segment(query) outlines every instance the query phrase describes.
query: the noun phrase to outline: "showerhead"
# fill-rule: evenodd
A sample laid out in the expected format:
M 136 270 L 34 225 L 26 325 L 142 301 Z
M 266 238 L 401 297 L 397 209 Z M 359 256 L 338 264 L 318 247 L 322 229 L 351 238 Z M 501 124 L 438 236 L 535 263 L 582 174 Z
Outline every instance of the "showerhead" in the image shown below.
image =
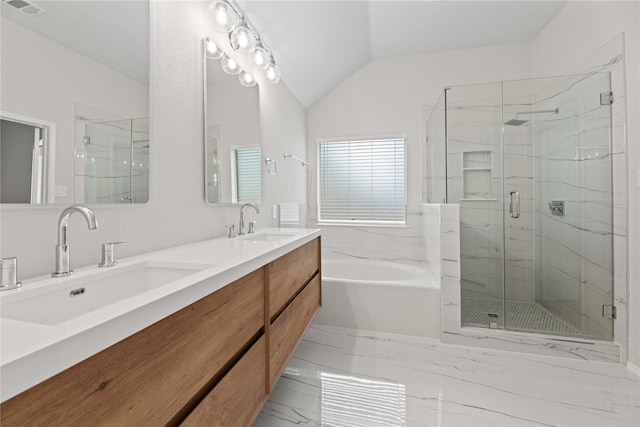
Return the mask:
M 505 125 L 514 126 L 519 126 L 524 124 L 528 122 L 528 120 L 523 120 L 515 118 L 514 118 L 504 122 Z
M 544 110 L 524 112 L 520 112 L 516 113 L 515 117 L 503 123 L 506 125 L 513 126 L 519 126 L 524 124 L 528 122 L 528 120 L 526 120 L 518 119 L 518 116 L 524 114 L 530 114 L 551 113 L 558 114 L 559 112 L 559 108 L 556 108 L 552 110 Z

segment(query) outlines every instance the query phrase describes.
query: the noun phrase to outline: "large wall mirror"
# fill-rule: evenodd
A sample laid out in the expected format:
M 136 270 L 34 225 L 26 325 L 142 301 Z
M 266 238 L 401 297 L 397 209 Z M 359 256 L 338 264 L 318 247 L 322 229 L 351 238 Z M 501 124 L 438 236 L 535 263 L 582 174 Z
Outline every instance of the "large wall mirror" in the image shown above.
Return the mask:
M 117 204 L 146 203 L 149 199 L 150 144 L 149 133 L 149 43 L 150 33 L 149 2 L 140 0 L 110 1 L 81 0 L 77 1 L 27 0 L 1 3 L 1 76 L 0 113 L 1 177 L 0 202 L 4 204 Z
M 207 54 L 208 39 L 204 39 L 203 46 L 205 89 L 205 194 L 207 203 L 215 204 L 243 203 L 248 202 L 259 203 L 261 199 L 261 133 L 260 126 L 259 93 L 257 85 L 246 87 L 241 84 L 237 75 L 229 74 L 223 70 L 220 59 L 213 58 Z

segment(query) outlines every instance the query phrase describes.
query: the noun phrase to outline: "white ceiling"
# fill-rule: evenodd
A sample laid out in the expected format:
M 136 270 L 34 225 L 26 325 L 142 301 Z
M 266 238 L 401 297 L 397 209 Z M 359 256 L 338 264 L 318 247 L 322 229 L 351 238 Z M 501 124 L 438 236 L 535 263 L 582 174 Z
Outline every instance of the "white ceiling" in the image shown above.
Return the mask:
M 31 3 L 45 10 L 41 15 L 28 16 L 2 2 L 1 13 L 3 17 L 120 72 L 142 83 L 149 84 L 149 48 L 150 42 L 149 5 L 148 1 L 82 0 L 61 1 L 45 0 L 27 0 Z
M 282 79 L 306 108 L 311 106 L 372 59 L 532 40 L 559 11 L 567 1 L 517 0 L 492 1 L 358 0 L 235 0 L 272 52 L 282 72 Z M 41 34 L 124 73 L 139 81 L 148 83 L 149 69 L 149 6 L 147 1 L 85 0 L 66 1 L 30 0 L 48 12 L 30 18 L 2 3 L 2 16 Z
M 308 0 L 283 1 L 261 0 L 236 0 L 239 6 L 271 50 L 282 73 L 282 79 L 306 108 L 311 106 L 355 72 L 373 59 L 446 50 L 528 41 L 532 40 L 563 7 L 567 1 L 442 1 L 356 0 L 352 1 Z

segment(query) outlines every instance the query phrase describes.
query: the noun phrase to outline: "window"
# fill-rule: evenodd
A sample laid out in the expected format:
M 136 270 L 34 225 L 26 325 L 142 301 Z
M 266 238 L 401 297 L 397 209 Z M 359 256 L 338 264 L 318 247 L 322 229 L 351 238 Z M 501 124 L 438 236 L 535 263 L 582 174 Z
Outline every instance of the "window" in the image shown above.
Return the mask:
M 261 162 L 260 164 L 261 151 L 260 147 L 254 147 L 250 148 L 240 148 L 232 150 L 232 154 L 235 158 L 235 175 L 236 181 L 234 202 L 250 202 L 259 203 L 261 200 Z
M 404 225 L 406 221 L 405 207 L 406 203 L 405 191 L 406 187 L 406 145 L 405 138 L 383 138 L 333 141 L 323 141 L 318 143 L 318 222 L 325 223 L 395 225 Z

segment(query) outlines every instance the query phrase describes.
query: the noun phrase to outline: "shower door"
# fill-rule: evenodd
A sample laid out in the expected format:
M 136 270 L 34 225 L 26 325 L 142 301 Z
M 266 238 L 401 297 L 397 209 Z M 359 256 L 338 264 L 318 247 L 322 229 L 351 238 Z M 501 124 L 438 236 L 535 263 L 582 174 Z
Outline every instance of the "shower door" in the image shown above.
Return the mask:
M 505 328 L 534 332 L 605 339 L 613 338 L 613 319 L 603 315 L 613 303 L 613 245 L 611 145 L 611 106 L 599 96 L 610 92 L 610 77 L 608 73 L 594 74 L 504 82 L 502 92 L 503 115 L 504 207 L 504 304 Z
M 461 321 L 463 325 L 602 339 L 613 339 L 613 320 L 607 315 L 613 303 L 613 247 L 611 141 L 611 106 L 605 100 L 611 86 L 608 72 L 583 75 L 457 86 L 445 90 L 446 134 L 446 186 L 447 202 L 460 204 L 461 290 Z

